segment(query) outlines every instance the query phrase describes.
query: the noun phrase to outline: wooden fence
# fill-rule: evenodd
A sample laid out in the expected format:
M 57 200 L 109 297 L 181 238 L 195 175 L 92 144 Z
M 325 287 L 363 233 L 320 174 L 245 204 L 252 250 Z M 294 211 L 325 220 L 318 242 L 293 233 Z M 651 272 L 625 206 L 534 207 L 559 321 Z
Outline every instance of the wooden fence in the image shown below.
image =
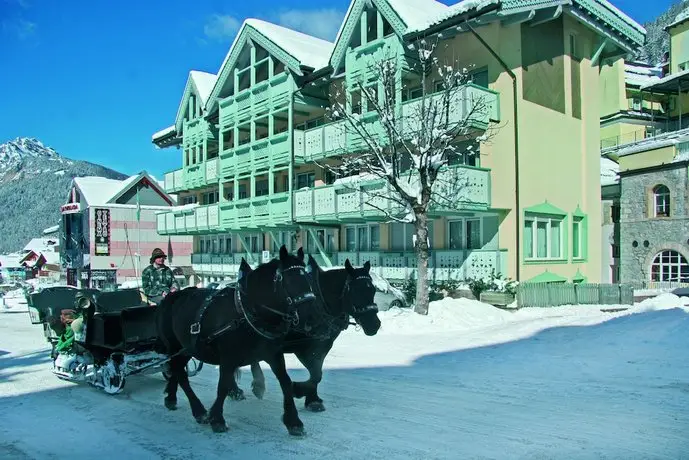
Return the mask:
M 633 286 L 624 284 L 565 283 L 520 283 L 517 288 L 517 307 L 551 307 L 563 305 L 633 305 L 634 299 Z

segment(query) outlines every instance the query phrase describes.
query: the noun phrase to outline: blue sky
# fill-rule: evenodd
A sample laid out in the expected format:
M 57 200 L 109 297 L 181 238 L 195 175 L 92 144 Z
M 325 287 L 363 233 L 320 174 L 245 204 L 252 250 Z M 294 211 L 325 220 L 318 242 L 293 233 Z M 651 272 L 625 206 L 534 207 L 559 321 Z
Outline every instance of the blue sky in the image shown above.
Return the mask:
M 256 17 L 329 39 L 334 38 L 348 4 L 348 0 L 328 0 L 324 2 L 309 0 L 254 0 L 247 2 L 228 0 L 201 0 L 194 2 L 179 0 L 120 0 L 116 2 L 73 0 L 0 0 L 0 85 L 4 90 L 0 109 L 0 143 L 22 136 L 38 138 L 67 157 L 95 162 L 130 175 L 144 169 L 158 176 L 181 165 L 181 154 L 175 149 L 157 150 L 150 144 L 153 133 L 173 123 L 189 69 L 217 72 L 243 18 Z M 671 4 L 673 0 L 612 0 L 616 6 L 641 23 L 653 19 Z M 440 0 L 452 5 L 457 0 Z

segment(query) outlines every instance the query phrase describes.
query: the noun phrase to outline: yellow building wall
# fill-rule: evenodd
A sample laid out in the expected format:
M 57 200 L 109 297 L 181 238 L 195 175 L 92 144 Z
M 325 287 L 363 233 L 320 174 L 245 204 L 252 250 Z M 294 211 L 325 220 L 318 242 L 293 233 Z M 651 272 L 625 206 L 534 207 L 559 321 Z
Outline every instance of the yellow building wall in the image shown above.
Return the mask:
M 671 163 L 675 157 L 675 146 L 672 145 L 661 148 L 620 156 L 618 162 L 620 171 L 636 170 L 663 164 Z
M 611 115 L 627 109 L 625 87 L 624 60 L 621 58 L 611 63 L 604 63 L 599 67 L 600 103 L 600 117 Z
M 685 22 L 685 23 L 671 29 L 670 32 L 670 72 L 675 73 L 679 72 L 679 65 L 689 61 L 689 22 Z

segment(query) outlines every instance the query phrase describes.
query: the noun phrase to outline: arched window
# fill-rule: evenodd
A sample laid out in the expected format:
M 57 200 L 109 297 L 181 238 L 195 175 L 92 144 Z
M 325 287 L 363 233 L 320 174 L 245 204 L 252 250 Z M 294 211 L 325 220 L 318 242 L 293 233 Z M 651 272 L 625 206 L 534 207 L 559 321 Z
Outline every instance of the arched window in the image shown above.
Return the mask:
M 654 258 L 651 265 L 651 281 L 685 282 L 689 282 L 689 264 L 684 256 L 678 252 L 673 250 L 666 250 L 657 254 Z
M 663 185 L 658 185 L 653 189 L 654 207 L 654 217 L 670 217 L 670 192 L 667 186 Z

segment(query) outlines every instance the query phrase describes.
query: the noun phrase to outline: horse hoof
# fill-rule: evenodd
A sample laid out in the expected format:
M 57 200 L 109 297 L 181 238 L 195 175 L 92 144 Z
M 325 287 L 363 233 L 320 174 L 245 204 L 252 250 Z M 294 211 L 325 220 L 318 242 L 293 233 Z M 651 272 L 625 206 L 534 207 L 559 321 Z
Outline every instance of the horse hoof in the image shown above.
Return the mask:
M 227 425 L 223 422 L 215 422 L 210 425 L 214 433 L 224 433 L 228 431 L 229 429 Z
M 164 402 L 165 407 L 169 410 L 172 411 L 178 410 L 177 409 L 177 401 L 165 399 Z
M 298 437 L 303 437 L 307 434 L 303 426 L 294 426 L 292 427 L 288 427 L 288 432 L 291 436 Z
M 258 398 L 256 399 L 263 399 L 263 397 L 265 393 L 265 387 L 261 385 L 256 385 L 252 384 L 252 390 L 253 394 Z
M 305 408 L 309 411 L 314 412 L 322 412 L 326 410 L 325 406 L 324 406 L 323 402 L 319 401 L 314 401 L 307 404 L 305 404 Z
M 243 391 L 244 390 L 239 389 L 238 391 L 233 391 L 229 393 L 229 397 L 233 400 L 237 401 L 241 401 L 246 399 L 246 397 Z
M 201 415 L 195 416 L 195 419 L 198 424 L 200 424 L 204 425 L 209 423 L 208 415 L 207 414 L 203 414 Z

